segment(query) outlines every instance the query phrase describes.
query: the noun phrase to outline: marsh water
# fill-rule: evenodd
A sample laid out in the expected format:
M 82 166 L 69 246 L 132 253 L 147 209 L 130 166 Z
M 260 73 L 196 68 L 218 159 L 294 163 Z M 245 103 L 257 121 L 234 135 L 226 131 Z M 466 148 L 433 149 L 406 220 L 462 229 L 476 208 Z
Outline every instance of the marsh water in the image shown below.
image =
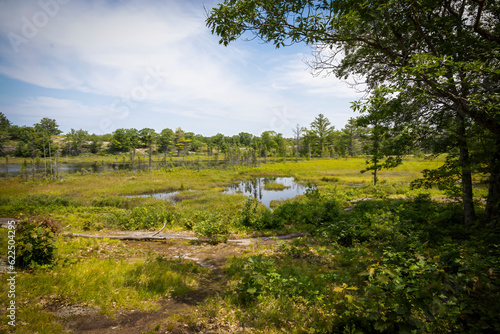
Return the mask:
M 73 174 L 79 172 L 93 173 L 110 172 L 124 170 L 145 170 L 149 169 L 147 158 L 137 160 L 133 163 L 126 161 L 107 162 L 99 161 L 79 163 L 66 163 L 62 157 L 57 165 L 57 173 Z M 182 159 L 182 158 L 175 161 L 161 160 L 163 161 L 153 161 L 152 166 L 153 169 L 168 168 L 183 166 L 191 168 L 204 168 L 208 167 L 219 168 L 227 163 L 223 160 Z M 0 163 L 0 175 L 19 176 L 22 172 L 22 164 L 14 163 Z M 40 173 L 49 172 L 50 168 L 49 161 L 45 169 L 45 164 L 42 159 L 35 164 L 35 172 Z M 31 161 L 28 159 L 25 173 L 29 174 L 32 172 Z
M 241 193 L 245 195 L 254 197 L 267 207 L 270 207 L 270 201 L 276 200 L 292 198 L 298 195 L 305 194 L 307 187 L 299 183 L 297 183 L 293 177 L 270 177 L 266 178 L 255 178 L 250 180 L 242 181 L 240 183 L 230 187 L 223 193 L 230 194 Z M 282 185 L 286 188 L 278 190 L 267 189 L 266 185 L 273 183 L 277 183 Z
M 261 203 L 270 208 L 271 201 L 276 200 L 292 198 L 305 193 L 308 187 L 296 182 L 294 178 L 290 177 L 268 177 L 266 178 L 256 178 L 249 180 L 242 181 L 227 188 L 223 193 L 226 194 L 235 194 L 239 193 L 256 198 Z M 177 190 L 173 192 L 163 192 L 139 195 L 128 196 L 131 197 L 151 197 L 171 201 L 175 203 L 175 195 L 179 193 Z M 282 189 L 277 190 L 267 189 L 266 186 L 272 184 L 279 184 L 283 186 Z
M 174 196 L 179 193 L 179 191 L 176 191 L 172 192 L 166 192 L 156 193 L 137 195 L 130 195 L 126 197 L 150 197 L 158 199 L 167 200 L 173 200 L 173 196 Z
M 114 171 L 123 170 L 129 170 L 133 169 L 132 164 L 128 163 L 97 163 L 59 163 L 57 166 L 57 171 L 60 173 L 74 174 L 75 173 L 84 171 L 94 173 Z M 0 168 L 0 172 L 7 174 L 7 173 L 11 176 L 17 176 L 21 174 L 21 164 L 2 164 Z M 35 170 L 37 173 L 45 171 L 45 166 L 43 162 L 35 167 Z M 31 173 L 31 165 L 29 162 L 27 168 L 27 173 Z M 50 168 L 49 164 L 47 164 L 47 170 L 51 169 Z

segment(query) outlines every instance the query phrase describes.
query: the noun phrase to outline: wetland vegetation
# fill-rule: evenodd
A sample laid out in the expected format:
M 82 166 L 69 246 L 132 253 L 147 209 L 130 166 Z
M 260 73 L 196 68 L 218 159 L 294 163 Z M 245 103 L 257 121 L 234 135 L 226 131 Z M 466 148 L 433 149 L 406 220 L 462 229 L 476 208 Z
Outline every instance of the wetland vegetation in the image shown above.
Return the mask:
M 311 45 L 315 51 L 314 72 L 366 80 L 367 96 L 351 105 L 361 116 L 349 120 L 343 129 L 335 129 L 325 115 L 319 114 L 307 127 L 295 126 L 292 139 L 274 131 L 252 134 L 202 136 L 182 129 L 117 129 L 112 133 L 99 135 L 73 129 L 62 135 L 56 120 L 45 118 L 32 126 L 15 126 L 0 112 L 0 152 L 5 159 L 0 188 L 0 215 L 3 227 L 0 231 L 2 267 L 0 290 L 0 331 L 20 333 L 384 333 L 500 333 L 500 142 L 499 1 L 281 1 L 225 0 L 212 8 L 205 22 L 224 46 L 247 34 L 280 47 L 299 42 Z M 13 243 L 11 219 L 15 219 L 16 285 L 7 284 L 7 246 Z M 7 324 L 7 306 L 15 304 L 16 327 Z M 302 190 L 261 203 L 264 192 L 281 193 Z M 149 236 L 149 240 L 115 240 L 115 236 Z M 79 171 L 64 171 L 72 164 L 80 164 Z
M 498 249 L 489 247 L 498 235 L 492 227 L 463 226 L 460 202 L 445 200 L 447 194 L 436 188 L 425 191 L 410 188 L 410 183 L 422 170 L 441 166 L 445 160 L 405 157 L 403 164 L 393 170 L 379 172 L 380 182 L 374 186 L 369 175 L 359 173 L 365 164 L 365 158 L 321 159 L 290 161 L 270 158 L 259 166 L 227 166 L 221 169 L 176 167 L 167 169 L 65 174 L 57 180 L 40 178 L 33 181 L 11 176 L 2 180 L 1 216 L 22 219 L 18 226 L 36 226 L 37 237 L 50 239 L 52 243 L 39 245 L 38 252 L 50 250 L 50 260 L 27 263 L 18 273 L 18 333 L 62 333 L 66 331 L 107 333 L 112 327 L 131 332 L 282 332 L 397 332 L 402 331 L 433 332 L 441 329 L 480 331 L 497 326 L 498 302 Z M 289 199 L 274 201 L 272 211 L 253 197 L 239 192 L 225 193 L 229 187 L 240 184 L 271 184 L 272 191 L 279 192 L 273 184 L 294 180 L 306 189 L 305 193 Z M 153 233 L 161 228 L 165 221 L 168 227 L 161 232 L 201 237 L 199 241 L 182 239 L 142 242 L 68 237 L 67 233 L 108 234 L 138 231 Z M 230 239 L 288 234 L 306 231 L 306 236 L 290 240 L 256 239 L 246 246 L 226 241 Z M 169 192 L 175 203 L 151 196 L 130 196 Z M 478 198 L 486 196 L 485 186 L 478 183 L 475 192 Z M 18 245 L 31 239 L 18 232 Z M 1 296 L 2 304 L 8 303 L 5 289 Z M 2 229 L 2 245 L 6 244 L 6 230 Z M 485 205 L 477 202 L 478 211 Z

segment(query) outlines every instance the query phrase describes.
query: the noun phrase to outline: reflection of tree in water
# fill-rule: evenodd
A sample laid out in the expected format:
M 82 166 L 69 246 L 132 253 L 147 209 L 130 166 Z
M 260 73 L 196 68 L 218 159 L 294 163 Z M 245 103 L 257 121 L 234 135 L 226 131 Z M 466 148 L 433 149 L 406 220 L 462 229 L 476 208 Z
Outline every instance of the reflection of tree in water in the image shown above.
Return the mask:
M 252 194 L 254 198 L 261 200 L 262 198 L 262 194 L 261 179 L 254 179 L 245 182 L 242 184 L 244 193 Z
M 292 177 L 270 177 L 268 178 L 256 178 L 249 180 L 242 181 L 236 185 L 232 185 L 225 193 L 233 194 L 239 192 L 257 199 L 260 202 L 267 206 L 269 206 L 270 201 L 274 200 L 290 198 L 305 193 L 306 187 L 296 183 Z M 279 183 L 285 185 L 286 189 L 269 190 L 265 186 L 271 183 Z
M 253 184 L 251 186 L 253 191 L 249 191 L 249 193 L 253 193 L 254 197 L 260 200 L 262 200 L 263 196 L 263 190 L 265 190 L 265 186 L 269 183 L 275 183 L 277 178 L 275 177 L 269 177 L 267 178 L 258 178 L 251 181 L 249 181 Z

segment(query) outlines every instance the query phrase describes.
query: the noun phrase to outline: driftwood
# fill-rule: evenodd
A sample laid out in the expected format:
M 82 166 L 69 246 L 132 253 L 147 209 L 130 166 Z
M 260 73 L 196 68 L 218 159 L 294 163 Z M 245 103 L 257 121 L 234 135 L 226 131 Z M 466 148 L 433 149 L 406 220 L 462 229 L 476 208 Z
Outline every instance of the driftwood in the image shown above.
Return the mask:
M 167 224 L 167 220 L 165 220 L 163 227 L 158 231 L 151 236 L 156 236 L 158 234 L 165 228 Z
M 204 241 L 206 240 L 193 236 L 167 233 L 161 233 L 165 228 L 167 224 L 165 220 L 163 227 L 158 231 L 151 234 L 151 232 L 118 232 L 114 234 L 102 235 L 75 233 L 66 232 L 61 234 L 64 236 L 75 237 L 92 238 L 105 239 L 103 238 L 124 240 L 147 241 L 177 239 Z M 264 237 L 257 237 L 237 239 L 229 239 L 228 242 L 236 244 L 240 246 L 246 246 L 256 242 L 291 239 L 307 235 L 307 233 L 290 233 L 292 234 Z M 9 218 L 0 218 L 0 228 L 7 228 L 8 221 L 17 220 Z
M 196 240 L 199 238 L 183 235 L 169 234 L 165 234 L 161 236 L 156 236 L 162 231 L 163 231 L 167 224 L 167 220 L 165 220 L 162 228 L 158 231 L 152 234 L 145 232 L 125 232 L 119 233 L 123 235 L 96 235 L 76 233 L 66 233 L 62 234 L 64 235 L 72 237 L 97 238 L 105 238 L 123 240 L 139 240 L 143 241 L 152 240 L 181 239 Z
M 120 232 L 120 234 L 106 235 L 99 235 L 76 233 L 63 233 L 64 236 L 91 238 L 105 238 L 123 240 L 148 241 L 175 239 L 179 239 L 203 241 L 204 240 L 193 236 L 174 234 L 167 234 L 165 233 L 157 235 L 161 230 L 152 235 L 146 232 Z M 245 246 L 260 241 L 283 240 L 296 238 L 307 235 L 305 233 L 291 233 L 293 234 L 267 237 L 258 237 L 238 239 L 229 239 L 228 242 L 238 244 L 236 245 Z
M 93 238 L 102 239 L 106 238 L 111 239 L 125 240 L 146 241 L 164 240 L 173 239 L 196 240 L 201 242 L 206 241 L 205 239 L 187 235 L 165 233 L 161 233 L 165 228 L 167 224 L 165 220 L 163 227 L 158 231 L 153 233 L 149 232 L 118 232 L 114 234 L 99 235 L 95 234 L 72 233 L 68 232 L 60 233 L 64 236 L 74 237 Z M 228 242 L 236 244 L 240 246 L 246 246 L 256 242 L 262 242 L 274 240 L 281 240 L 297 238 L 306 235 L 306 233 L 290 233 L 292 234 L 266 237 L 257 237 L 237 239 L 229 239 Z M 9 218 L 0 218 L 0 228 L 8 228 L 8 222 L 14 220 L 17 224 L 17 220 Z
M 163 234 L 159 236 L 155 236 L 158 232 L 153 235 L 149 233 L 141 232 L 131 232 L 121 235 L 117 234 L 111 235 L 99 235 L 76 233 L 63 233 L 64 236 L 76 237 L 91 238 L 101 238 L 101 239 L 105 238 L 123 240 L 137 240 L 141 241 L 156 240 L 179 239 L 198 240 L 198 238 L 193 236 L 170 234 Z

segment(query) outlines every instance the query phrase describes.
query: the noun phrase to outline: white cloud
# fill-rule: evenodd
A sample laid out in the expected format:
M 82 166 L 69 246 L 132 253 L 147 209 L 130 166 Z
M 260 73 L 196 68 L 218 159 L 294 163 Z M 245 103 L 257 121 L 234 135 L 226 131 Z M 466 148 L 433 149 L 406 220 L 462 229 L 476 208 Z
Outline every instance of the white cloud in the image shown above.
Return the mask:
M 37 122 L 44 117 L 55 119 L 59 125 L 68 124 L 74 122 L 74 126 L 60 128 L 64 131 L 68 131 L 70 127 L 78 129 L 82 128 L 90 131 L 99 132 L 103 132 L 95 128 L 99 121 L 113 116 L 116 112 L 108 106 L 102 105 L 92 106 L 75 100 L 55 98 L 44 96 L 39 96 L 35 97 L 28 97 L 21 103 L 4 107 L 3 112 L 8 115 L 15 115 L 13 120 L 15 124 L 24 124 L 30 126 Z
M 273 82 L 273 86 L 282 90 L 298 90 L 309 95 L 318 97 L 319 96 L 330 98 L 345 98 L 358 99 L 364 95 L 354 88 L 347 82 L 337 78 L 333 74 L 323 73 L 316 75 L 312 75 L 312 69 L 305 64 L 305 60 L 308 56 L 301 54 L 294 54 L 282 60 L 282 65 L 276 68 L 273 77 L 277 79 Z
M 154 115 L 174 115 L 220 123 L 222 130 L 226 122 L 261 123 L 263 129 L 273 128 L 284 131 L 296 121 L 311 120 L 336 98 L 358 98 L 354 91 L 333 77 L 322 78 L 312 77 L 302 59 L 304 54 L 283 55 L 255 43 L 239 43 L 225 47 L 218 45 L 216 36 L 212 36 L 204 23 L 203 2 L 174 0 L 139 2 L 130 0 L 118 1 L 93 0 L 89 1 L 70 1 L 66 4 L 60 4 L 54 15 L 49 17 L 47 23 L 37 29 L 37 33 L 25 43 L 18 45 L 19 53 L 15 53 L 8 39 L 0 39 L 0 74 L 41 87 L 99 95 L 109 98 L 109 103 L 97 107 L 82 99 L 78 100 L 41 97 L 28 100 L 19 107 L 26 116 L 40 113 L 44 117 L 49 114 L 69 120 L 69 115 L 94 115 L 93 124 L 108 119 L 116 123 L 135 113 L 150 111 Z M 23 1 L 5 0 L 0 2 L 0 33 L 2 37 L 14 32 L 23 37 L 23 25 L 27 20 L 31 22 L 42 9 L 38 1 Z M 158 85 L 144 85 L 152 68 L 163 74 Z M 284 109 L 290 116 L 283 116 Z

